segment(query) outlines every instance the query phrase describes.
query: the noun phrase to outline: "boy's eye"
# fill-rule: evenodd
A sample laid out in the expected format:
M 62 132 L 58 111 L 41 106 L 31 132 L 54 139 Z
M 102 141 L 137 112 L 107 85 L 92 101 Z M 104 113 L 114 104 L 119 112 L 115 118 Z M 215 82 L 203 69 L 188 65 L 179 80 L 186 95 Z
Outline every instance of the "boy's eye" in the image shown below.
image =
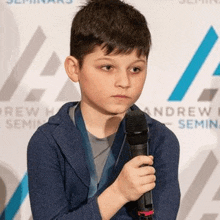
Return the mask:
M 140 72 L 142 70 L 138 67 L 133 67 L 131 70 L 131 72 L 136 73 Z
M 100 68 L 106 71 L 110 71 L 113 67 L 110 65 L 109 65 L 100 66 L 102 67 Z

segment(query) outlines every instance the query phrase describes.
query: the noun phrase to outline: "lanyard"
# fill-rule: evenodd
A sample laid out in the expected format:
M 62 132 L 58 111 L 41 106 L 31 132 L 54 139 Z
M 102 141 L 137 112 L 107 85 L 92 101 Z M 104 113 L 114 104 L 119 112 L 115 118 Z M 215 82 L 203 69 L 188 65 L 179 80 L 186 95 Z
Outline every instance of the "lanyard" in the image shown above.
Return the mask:
M 121 154 L 123 147 L 125 139 L 124 124 L 124 119 L 120 124 L 117 132 L 112 146 L 109 153 L 107 160 L 103 169 L 102 175 L 99 183 L 98 185 L 97 179 L 97 175 L 93 157 L 92 147 L 91 146 L 88 135 L 83 118 L 80 108 L 80 105 L 78 104 L 75 110 L 75 120 L 76 126 L 80 131 L 82 136 L 84 149 L 85 149 L 86 163 L 87 163 L 90 174 L 90 184 L 88 198 L 90 198 L 95 195 L 97 191 L 101 192 L 117 177 L 116 166 L 115 162 L 117 163 Z

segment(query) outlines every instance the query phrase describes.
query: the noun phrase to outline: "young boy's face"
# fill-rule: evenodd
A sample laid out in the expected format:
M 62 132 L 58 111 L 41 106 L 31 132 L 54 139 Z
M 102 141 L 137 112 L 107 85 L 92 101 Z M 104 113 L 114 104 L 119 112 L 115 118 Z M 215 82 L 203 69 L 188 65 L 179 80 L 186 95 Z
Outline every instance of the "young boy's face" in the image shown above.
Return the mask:
M 98 45 L 93 52 L 85 56 L 84 58 L 82 67 L 79 71 L 78 76 L 78 80 L 80 85 L 81 93 L 81 102 L 85 104 L 102 113 L 111 115 L 120 114 L 126 113 L 127 109 L 133 104 L 134 104 L 141 94 L 144 84 L 146 77 L 147 60 L 145 56 L 138 57 L 135 50 L 130 54 L 121 54 L 115 55 L 112 53 L 108 55 L 105 55 L 105 51 L 101 49 Z

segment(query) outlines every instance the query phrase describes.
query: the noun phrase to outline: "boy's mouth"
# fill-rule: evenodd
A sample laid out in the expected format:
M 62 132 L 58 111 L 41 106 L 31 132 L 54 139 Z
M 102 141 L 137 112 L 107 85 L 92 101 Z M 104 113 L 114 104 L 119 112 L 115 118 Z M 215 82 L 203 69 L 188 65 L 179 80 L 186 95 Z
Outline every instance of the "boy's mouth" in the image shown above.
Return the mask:
M 115 95 L 112 97 L 119 98 L 131 98 L 125 95 L 123 95 L 117 94 L 119 95 Z

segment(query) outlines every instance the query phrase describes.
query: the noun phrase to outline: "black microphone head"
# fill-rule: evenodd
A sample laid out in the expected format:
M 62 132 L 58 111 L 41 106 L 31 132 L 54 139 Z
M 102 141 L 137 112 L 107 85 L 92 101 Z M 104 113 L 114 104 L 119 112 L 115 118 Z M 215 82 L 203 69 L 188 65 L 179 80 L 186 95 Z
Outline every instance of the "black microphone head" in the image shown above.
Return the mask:
M 125 119 L 125 124 L 127 136 L 128 143 L 132 145 L 142 144 L 147 143 L 148 137 L 148 133 L 147 135 L 148 129 L 148 127 L 144 112 L 143 112 L 140 110 L 135 110 L 127 113 L 126 112 Z
M 146 119 L 144 114 L 145 113 L 140 110 L 133 110 L 135 111 L 131 111 L 127 113 L 126 113 L 125 117 L 126 121 L 126 132 L 128 133 L 141 132 L 148 129 Z

